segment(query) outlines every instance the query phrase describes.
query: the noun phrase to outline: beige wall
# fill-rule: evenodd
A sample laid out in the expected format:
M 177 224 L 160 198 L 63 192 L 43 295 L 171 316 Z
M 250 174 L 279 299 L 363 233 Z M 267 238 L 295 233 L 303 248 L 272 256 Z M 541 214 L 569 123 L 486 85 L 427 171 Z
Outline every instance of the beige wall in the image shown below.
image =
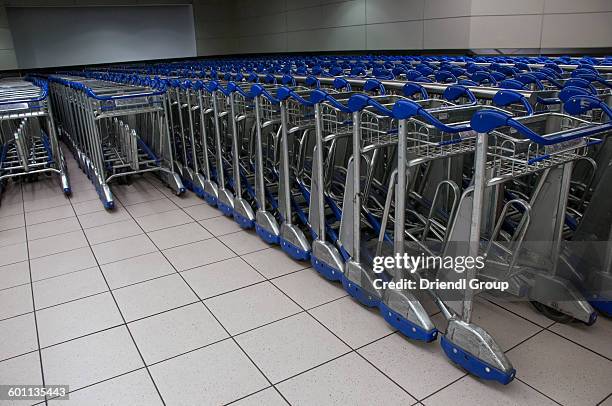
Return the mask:
M 6 16 L 5 6 L 125 5 L 130 4 L 193 4 L 198 55 L 212 55 L 246 53 L 396 49 L 454 49 L 577 48 L 612 47 L 612 0 L 343 0 L 75 0 L 0 0 L 0 69 L 13 69 L 17 67 L 12 38 Z
M 5 6 L 0 3 L 0 70 L 10 70 L 17 69 L 17 62 L 11 33 L 8 22 L 6 10 Z
M 17 61 L 9 25 L 7 18 L 6 7 L 51 7 L 74 6 L 90 6 L 131 5 L 180 4 L 192 4 L 194 0 L 0 0 L 0 70 L 10 70 L 18 68 Z
M 200 55 L 240 53 L 398 49 L 516 49 L 612 47 L 612 0 L 366 0 L 236 0 L 232 1 L 196 0 L 194 4 L 198 31 L 198 51 Z

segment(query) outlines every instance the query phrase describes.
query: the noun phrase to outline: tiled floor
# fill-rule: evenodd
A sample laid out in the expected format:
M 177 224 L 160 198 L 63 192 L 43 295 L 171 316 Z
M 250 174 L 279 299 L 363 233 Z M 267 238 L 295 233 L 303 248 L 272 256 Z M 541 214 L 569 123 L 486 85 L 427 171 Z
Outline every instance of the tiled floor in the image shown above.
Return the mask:
M 438 344 L 412 343 L 393 331 L 376 312 L 363 308 L 346 295 L 341 286 L 324 280 L 305 263 L 293 262 L 278 249 L 267 246 L 252 232 L 242 231 L 235 223 L 191 194 L 178 198 L 153 178 L 137 178 L 131 185 L 113 187 L 119 207 L 112 212 L 104 211 L 90 183 L 70 160 L 73 197 L 65 199 L 53 180 L 9 186 L 2 198 L 0 210 L 0 384 L 70 384 L 70 401 L 47 401 L 52 405 L 208 405 L 232 403 L 238 405 L 476 405 L 612 405 L 612 320 L 602 318 L 592 327 L 556 324 L 531 310 L 527 304 L 498 304 L 479 298 L 473 318 L 495 336 L 518 370 L 517 380 L 507 386 L 483 382 L 466 375 L 444 357 Z M 13 404 L 0 400 L 1 406 Z

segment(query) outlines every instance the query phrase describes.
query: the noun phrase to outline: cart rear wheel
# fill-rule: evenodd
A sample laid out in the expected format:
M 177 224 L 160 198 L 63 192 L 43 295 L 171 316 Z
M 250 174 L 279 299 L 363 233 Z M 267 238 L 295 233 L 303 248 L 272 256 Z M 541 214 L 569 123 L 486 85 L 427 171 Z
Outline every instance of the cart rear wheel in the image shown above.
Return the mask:
M 565 324 L 569 323 L 575 320 L 572 316 L 567 315 L 541 303 L 535 301 L 531 301 L 531 303 L 534 307 L 537 310 L 548 318 L 554 321 Z

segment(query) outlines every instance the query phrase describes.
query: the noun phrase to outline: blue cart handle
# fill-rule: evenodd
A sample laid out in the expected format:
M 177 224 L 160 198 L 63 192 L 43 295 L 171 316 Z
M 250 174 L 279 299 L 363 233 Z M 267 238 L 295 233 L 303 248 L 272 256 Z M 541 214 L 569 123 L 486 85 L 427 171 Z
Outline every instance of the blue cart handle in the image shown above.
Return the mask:
M 393 118 L 393 114 L 391 110 L 385 107 L 376 100 L 368 95 L 362 94 L 357 94 L 350 97 L 348 103 L 348 107 L 351 112 L 355 112 L 363 110 L 365 107 L 370 106 L 372 107 L 380 113 Z
M 533 115 L 533 109 L 526 97 L 515 91 L 511 90 L 503 89 L 505 90 L 499 90 L 494 96 L 492 100 L 493 104 L 497 106 L 504 107 L 514 104 L 522 104 L 525 108 L 528 115 Z
M 610 120 L 612 120 L 612 109 L 607 104 L 596 97 L 591 95 L 583 95 L 579 94 L 571 97 L 564 103 L 564 108 L 567 113 L 574 115 L 579 115 L 584 113 L 590 110 L 596 109 L 600 109 L 607 115 Z
M 537 134 L 521 123 L 517 121 L 507 114 L 494 110 L 484 109 L 473 115 L 471 122 L 471 128 L 480 133 L 488 133 L 498 128 L 507 126 L 513 128 L 526 138 L 540 145 L 553 145 L 576 139 L 587 137 L 602 132 L 601 125 L 590 127 L 578 127 L 574 131 L 552 137 L 543 137 Z M 607 126 L 612 128 L 612 125 Z
M 431 114 L 421 105 L 411 100 L 399 100 L 394 104 L 392 112 L 392 117 L 399 120 L 412 118 L 413 117 L 420 117 L 424 119 L 430 124 L 442 131 L 449 133 L 457 133 L 470 130 L 471 128 L 469 125 L 465 124 L 454 126 L 450 126 L 443 123 Z
M 423 86 L 418 84 L 419 83 L 407 83 L 403 86 L 402 91 L 405 97 L 411 97 L 415 95 L 416 93 L 420 93 L 422 99 L 429 99 L 429 96 L 427 91 Z
M 463 96 L 467 98 L 470 102 L 470 104 L 476 104 L 477 100 L 473 93 L 469 89 L 464 86 L 458 85 L 451 85 L 445 89 L 443 94 L 443 98 L 448 101 L 453 102 Z
M 260 96 L 262 96 L 269 100 L 271 103 L 275 104 L 279 104 L 280 100 L 271 95 L 264 87 L 258 84 L 254 84 L 251 88 L 249 94 L 250 92 L 250 98 L 254 98 Z

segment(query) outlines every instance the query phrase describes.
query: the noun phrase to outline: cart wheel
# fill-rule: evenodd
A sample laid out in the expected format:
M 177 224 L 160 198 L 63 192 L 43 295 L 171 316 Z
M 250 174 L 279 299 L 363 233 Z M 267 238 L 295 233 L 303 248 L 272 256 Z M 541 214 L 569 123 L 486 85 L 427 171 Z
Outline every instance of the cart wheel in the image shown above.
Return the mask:
M 563 324 L 567 324 L 575 320 L 572 316 L 567 315 L 541 303 L 535 301 L 531 301 L 531 303 L 534 307 L 537 310 L 548 318 L 552 320 Z

